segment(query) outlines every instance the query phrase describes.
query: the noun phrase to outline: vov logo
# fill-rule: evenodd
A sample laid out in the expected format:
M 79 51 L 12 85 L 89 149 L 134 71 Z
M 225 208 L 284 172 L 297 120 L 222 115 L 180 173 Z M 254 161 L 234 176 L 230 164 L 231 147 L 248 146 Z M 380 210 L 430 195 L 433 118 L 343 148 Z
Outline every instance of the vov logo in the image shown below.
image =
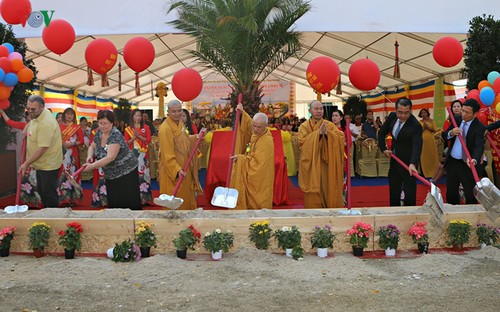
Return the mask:
M 30 15 L 27 20 L 27 24 L 33 28 L 38 28 L 42 26 L 43 23 L 47 27 L 48 27 L 53 17 L 55 10 L 40 10 L 38 11 L 32 11 Z

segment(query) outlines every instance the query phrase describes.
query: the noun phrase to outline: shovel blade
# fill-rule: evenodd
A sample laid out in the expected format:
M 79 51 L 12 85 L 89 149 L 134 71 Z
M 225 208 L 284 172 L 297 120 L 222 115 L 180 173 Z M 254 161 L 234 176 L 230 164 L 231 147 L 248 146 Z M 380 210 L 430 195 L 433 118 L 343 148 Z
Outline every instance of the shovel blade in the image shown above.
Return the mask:
M 495 219 L 500 213 L 500 191 L 488 178 L 484 178 L 479 181 L 474 188 L 474 195 L 480 203 L 487 211 L 491 220 Z
M 9 213 L 7 214 L 16 213 L 20 213 L 28 211 L 28 206 L 26 205 L 15 205 L 13 206 L 8 206 L 4 208 L 4 212 Z
M 230 188 L 222 187 L 217 187 L 214 192 L 211 202 L 212 205 L 215 206 L 225 208 L 233 209 L 236 207 L 238 198 L 238 190 Z
M 161 194 L 159 198 L 154 198 L 154 202 L 156 205 L 168 208 L 172 210 L 175 210 L 179 208 L 183 203 L 183 199 L 172 196 Z

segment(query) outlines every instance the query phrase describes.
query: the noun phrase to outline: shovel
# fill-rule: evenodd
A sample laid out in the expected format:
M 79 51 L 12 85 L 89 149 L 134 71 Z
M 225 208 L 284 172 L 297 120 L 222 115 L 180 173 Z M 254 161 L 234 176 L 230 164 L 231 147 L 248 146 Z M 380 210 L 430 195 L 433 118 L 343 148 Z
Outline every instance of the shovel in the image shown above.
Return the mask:
M 78 198 L 80 198 L 80 197 L 82 193 L 82 189 L 81 184 L 76 181 L 76 178 L 82 173 L 85 168 L 84 166 L 81 167 L 71 175 L 67 170 L 64 170 L 64 173 L 67 179 L 74 188 Z
M 444 213 L 444 205 L 442 196 L 440 190 L 436 185 L 429 181 L 424 178 L 417 173 L 413 171 L 411 173 L 413 176 L 419 180 L 424 184 L 431 187 L 431 191 L 430 193 L 431 195 L 435 200 L 440 210 L 441 211 L 437 211 L 438 217 L 441 218 L 441 217 Z M 400 159 L 393 153 L 389 155 L 403 167 L 407 170 L 409 171 L 409 166 Z
M 5 212 L 11 214 L 9 213 L 25 212 L 29 209 L 27 205 L 19 205 L 20 199 L 20 191 L 23 173 L 19 171 L 17 179 L 17 184 L 15 201 L 15 205 L 13 206 L 8 206 L 4 208 Z M 26 138 L 23 138 L 22 146 L 21 151 L 21 164 L 25 163 L 26 143 Z
M 347 175 L 346 179 L 347 185 L 347 210 L 339 210 L 340 215 L 341 214 L 348 215 L 361 215 L 361 212 L 358 210 L 352 210 L 351 191 L 351 171 L 350 164 L 351 156 L 350 158 L 351 152 L 351 148 L 350 144 L 352 143 L 352 137 L 350 129 L 350 122 L 346 122 L 346 139 L 347 161 Z
M 234 151 L 236 142 L 238 127 L 239 120 L 241 112 L 237 110 L 236 114 L 234 130 L 233 139 L 229 161 L 228 166 L 228 170 L 226 182 L 226 187 L 217 187 L 214 192 L 211 202 L 212 205 L 224 208 L 234 209 L 236 207 L 238 198 L 238 190 L 229 188 L 233 164 L 232 156 L 234 156 Z M 238 97 L 238 104 L 242 102 L 242 94 L 240 93 Z
M 479 179 L 476 168 L 472 165 L 470 168 L 472 172 L 476 184 L 473 191 L 474 195 L 479 202 L 490 214 L 490 218 L 495 219 L 499 212 L 500 208 L 500 190 L 487 178 Z M 466 143 L 464 139 L 462 134 L 459 134 L 458 137 L 459 138 L 464 152 L 469 162 L 472 158 L 467 148 Z M 447 109 L 454 127 L 457 128 L 458 126 L 449 106 Z
M 178 180 L 172 193 L 172 195 L 161 194 L 158 198 L 154 198 L 154 203 L 157 205 L 168 208 L 174 210 L 179 208 L 183 204 L 184 200 L 181 198 L 175 197 L 184 179 L 185 175 L 180 175 Z M 203 128 L 198 135 L 198 138 L 193 148 L 190 153 L 187 161 L 183 169 L 183 171 L 187 174 L 189 166 L 195 153 L 197 152 L 197 149 L 201 141 L 207 130 Z

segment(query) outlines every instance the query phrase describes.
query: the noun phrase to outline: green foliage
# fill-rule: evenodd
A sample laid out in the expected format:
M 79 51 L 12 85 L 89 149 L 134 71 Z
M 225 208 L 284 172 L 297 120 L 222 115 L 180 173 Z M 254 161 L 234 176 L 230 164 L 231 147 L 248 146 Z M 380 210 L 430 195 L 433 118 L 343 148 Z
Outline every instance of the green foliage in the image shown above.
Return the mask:
M 280 229 L 276 230 L 274 234 L 273 235 L 278 242 L 278 247 L 282 248 L 283 250 L 293 248 L 301 245 L 301 234 L 297 226 L 295 226 L 289 227 L 285 226 Z
M 310 1 L 304 0 L 249 0 L 245 1 L 237 0 L 174 0 L 167 12 L 177 10 L 180 19 L 172 21 L 172 25 L 197 39 L 197 49 L 189 52 L 204 65 L 223 75 L 232 85 L 233 91 L 230 97 L 231 101 L 235 106 L 238 93 L 243 93 L 243 103 L 245 110 L 251 114 L 258 112 L 258 106 L 263 95 L 259 88 L 260 82 L 289 58 L 298 54 L 301 48 L 298 33 L 290 30 L 299 19 L 310 10 Z
M 331 226 L 327 224 L 325 227 L 323 227 L 315 226 L 315 227 L 311 236 L 311 240 L 312 248 L 332 248 L 333 246 L 333 242 L 335 238 L 335 234 L 331 231 Z
M 397 249 L 399 241 L 400 241 L 400 236 L 399 238 L 400 231 L 397 226 L 390 224 L 388 226 L 384 226 L 380 227 L 378 231 L 379 239 L 379 246 L 384 250 L 388 248 L 395 249 Z
M 131 262 L 140 260 L 140 252 L 139 248 L 134 242 L 129 239 L 126 240 L 119 244 L 117 242 L 113 250 L 113 256 L 112 261 L 117 262 Z
M 465 220 L 461 219 L 459 220 L 451 220 L 449 224 L 447 229 L 448 239 L 447 244 L 452 246 L 453 245 L 459 245 L 463 244 L 468 243 L 470 238 L 472 226 L 470 222 Z
M 136 224 L 135 230 L 135 234 L 136 244 L 140 247 L 156 247 L 156 244 L 157 238 L 155 234 L 150 228 L 154 225 L 153 224 L 142 221 L 137 221 Z
M 269 221 L 257 221 L 259 222 L 254 222 L 250 225 L 249 230 L 249 239 L 255 244 L 257 249 L 263 249 L 265 250 L 269 248 L 269 240 L 272 235 L 272 230 L 270 227 Z
M 48 244 L 49 239 L 50 235 L 50 226 L 43 222 L 36 222 L 28 229 L 28 233 L 29 247 L 32 249 L 38 249 L 43 250 Z
M 69 250 L 81 250 L 81 234 L 83 231 L 82 225 L 77 222 L 71 222 L 67 224 L 67 229 L 64 231 L 59 231 L 58 236 L 59 234 L 59 239 L 58 243 L 66 249 Z
M 494 71 L 500 71 L 500 60 L 499 56 L 500 46 L 500 21 L 495 19 L 491 14 L 487 16 L 483 14 L 483 16 L 476 16 L 469 22 L 470 26 L 464 57 L 465 70 L 468 80 L 467 87 L 469 90 L 477 88 L 479 82 L 486 79 L 489 72 Z
M 211 233 L 207 232 L 203 238 L 203 244 L 205 248 L 209 251 L 214 252 L 221 250 L 224 252 L 228 252 L 229 248 L 233 246 L 234 237 L 231 231 L 222 232 L 220 229 L 216 229 Z
M 345 103 L 343 107 L 344 111 L 344 114 L 346 114 L 350 115 L 352 120 L 354 120 L 354 117 L 360 114 L 364 117 L 366 116 L 367 112 L 367 105 L 366 101 L 365 101 L 359 97 L 353 95 L 348 98 Z
M 304 255 L 304 250 L 300 245 L 296 245 L 298 246 L 293 247 L 292 252 L 292 258 L 295 260 L 302 260 Z
M 129 118 L 131 110 L 131 104 L 128 100 L 124 98 L 120 98 L 117 104 L 117 106 L 113 111 L 115 115 L 116 120 L 119 121 L 123 121 L 128 124 L 129 122 Z
M 193 225 L 190 225 L 189 227 L 185 229 L 180 231 L 179 236 L 179 237 L 174 239 L 173 242 L 177 250 L 181 250 L 188 249 L 194 250 L 194 245 L 199 242 L 200 242 L 201 234 L 195 229 Z
M 12 120 L 19 121 L 22 119 L 30 92 L 34 89 L 34 81 L 36 81 L 36 69 L 32 60 L 26 60 L 27 45 L 23 42 L 17 40 L 10 25 L 6 26 L 0 22 L 0 38 L 2 38 L 2 43 L 10 42 L 13 46 L 15 51 L 20 53 L 23 56 L 24 64 L 34 72 L 34 78 L 31 82 L 25 83 L 18 83 L 13 89 L 9 98 L 11 105 L 5 112 Z M 4 122 L 3 118 L 0 118 L 0 151 L 4 151 L 7 145 L 15 140 L 15 133 L 10 131 L 10 127 Z
M 478 242 L 483 244 L 490 245 L 495 245 L 500 234 L 500 227 L 494 227 L 486 224 L 480 223 L 479 223 L 475 226 L 477 226 L 476 230 L 476 234 L 478 238 Z

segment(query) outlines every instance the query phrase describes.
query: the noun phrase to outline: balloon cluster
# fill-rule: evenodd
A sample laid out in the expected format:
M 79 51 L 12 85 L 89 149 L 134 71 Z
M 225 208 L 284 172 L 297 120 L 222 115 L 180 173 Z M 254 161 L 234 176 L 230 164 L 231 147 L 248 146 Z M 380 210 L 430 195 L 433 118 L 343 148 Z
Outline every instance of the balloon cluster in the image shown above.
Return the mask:
M 493 112 L 500 114 L 500 73 L 496 71 L 492 71 L 487 75 L 487 79 L 479 82 L 477 89 L 470 90 L 467 95 L 467 98 L 473 98 L 477 100 L 482 106 L 490 107 Z
M 34 74 L 32 70 L 24 65 L 22 55 L 14 50 L 14 47 L 9 43 L 3 43 L 0 47 L 0 108 L 7 109 L 10 105 L 9 98 L 12 90 L 18 82 L 26 83 L 32 80 L 34 76 Z

